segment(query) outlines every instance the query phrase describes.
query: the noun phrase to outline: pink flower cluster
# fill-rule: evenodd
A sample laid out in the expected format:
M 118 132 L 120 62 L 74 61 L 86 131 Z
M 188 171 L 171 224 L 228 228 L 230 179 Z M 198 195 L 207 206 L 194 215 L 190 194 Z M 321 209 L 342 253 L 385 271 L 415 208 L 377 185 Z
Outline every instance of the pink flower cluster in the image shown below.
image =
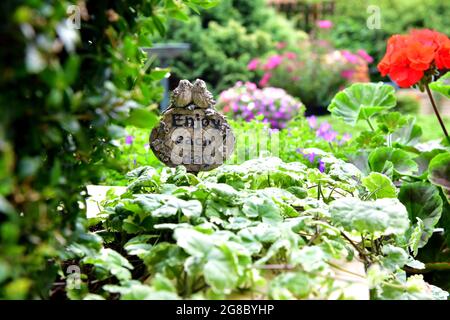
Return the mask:
M 221 93 L 218 102 L 218 107 L 226 114 L 230 115 L 235 119 L 243 119 L 249 122 L 257 116 L 263 116 L 263 122 L 270 124 L 271 128 L 276 129 L 281 129 L 286 127 L 286 123 L 299 113 L 304 111 L 304 106 L 300 101 L 287 94 L 283 89 L 268 87 L 261 89 L 257 88 L 256 84 L 249 82 L 243 83 L 239 81 L 233 87 L 226 90 Z
M 261 79 L 258 84 L 262 87 L 264 87 L 268 85 L 270 79 L 271 79 L 272 75 L 271 71 L 275 69 L 282 63 L 283 63 L 284 59 L 290 60 L 294 60 L 297 58 L 297 54 L 293 52 L 288 51 L 283 53 L 283 55 L 275 54 L 271 56 L 263 63 L 260 59 L 256 58 L 251 60 L 247 66 L 247 70 L 254 71 L 259 69 L 264 71 L 263 77 Z
M 332 21 L 328 20 L 319 20 L 316 22 L 316 26 L 321 29 L 330 29 L 334 26 L 333 25 Z

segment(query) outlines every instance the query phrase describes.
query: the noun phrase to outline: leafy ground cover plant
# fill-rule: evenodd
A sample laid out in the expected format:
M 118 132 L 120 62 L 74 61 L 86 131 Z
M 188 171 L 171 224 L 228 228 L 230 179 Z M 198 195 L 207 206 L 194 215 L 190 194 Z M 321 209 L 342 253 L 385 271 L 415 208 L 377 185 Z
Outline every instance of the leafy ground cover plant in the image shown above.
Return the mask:
M 122 198 L 131 200 L 114 200 L 115 223 L 122 224 L 123 232 L 138 235 L 153 231 L 155 210 L 157 218 L 182 219 L 188 228 L 198 228 L 192 217 L 202 217 L 222 231 L 235 229 L 226 227 L 229 222 L 243 223 L 242 228 L 247 228 L 271 221 L 283 221 L 300 217 L 312 208 L 323 215 L 332 228 L 342 230 L 338 238 L 355 250 L 357 256 L 365 263 L 372 286 L 372 297 L 389 299 L 410 298 L 426 298 L 422 291 L 440 292 L 422 282 L 424 277 L 433 284 L 448 288 L 445 267 L 448 261 L 447 252 L 449 235 L 448 172 L 448 147 L 418 142 L 422 131 L 413 117 L 390 111 L 397 105 L 393 87 L 380 83 L 355 84 L 336 95 L 329 107 L 333 116 L 354 125 L 364 122 L 367 128 L 354 137 L 339 134 L 326 122 L 319 123 L 318 118 L 297 116 L 286 129 L 272 130 L 260 117 L 250 122 L 231 121 L 237 137 L 246 137 L 252 144 L 240 144 L 238 139 L 235 152 L 229 163 L 241 163 L 242 159 L 257 158 L 262 155 L 278 154 L 282 161 L 275 157 L 249 161 L 241 165 L 226 165 L 212 172 L 195 176 L 185 173 L 181 167 L 173 172 L 164 169 L 144 168 L 131 173 L 133 180 L 129 187 L 130 192 L 158 194 L 153 196 L 134 196 L 130 193 Z M 289 279 L 297 279 L 293 270 L 276 260 L 263 260 L 273 266 L 257 270 L 264 288 L 271 287 L 272 274 L 266 269 L 282 267 L 275 283 L 287 290 Z M 212 289 L 214 285 L 200 271 L 194 283 L 203 279 L 205 287 L 198 291 L 202 297 L 224 297 L 225 292 L 240 292 L 243 288 L 235 285 L 239 280 L 228 279 L 230 286 Z M 279 189 L 287 191 L 299 199 L 315 202 L 314 207 L 302 206 L 298 208 L 278 193 Z M 101 226 L 114 244 L 117 230 L 111 234 L 109 218 L 111 213 L 109 208 Z M 261 291 L 273 298 L 287 297 L 303 298 L 312 296 L 305 294 L 278 295 L 245 286 L 246 292 Z M 255 190 L 265 190 L 257 192 L 270 193 L 278 209 L 259 197 Z M 171 244 L 178 240 L 175 231 L 166 231 L 173 236 L 163 236 Z M 187 297 L 179 284 L 175 284 L 177 296 Z M 211 182 L 221 184 L 213 190 L 202 186 Z M 310 246 L 318 244 L 307 237 L 303 241 Z M 251 256 L 251 261 L 260 261 L 264 256 Z M 282 220 L 274 212 L 281 212 Z M 441 90 L 445 90 L 445 83 L 441 84 Z M 384 261 L 392 258 L 398 262 Z M 201 261 L 209 261 L 207 256 Z
M 374 299 L 445 299 L 448 294 L 439 288 L 429 284 L 419 275 L 407 277 L 402 269 L 406 264 L 419 268 L 424 267 L 409 250 L 409 246 L 420 238 L 408 214 L 408 207 L 396 198 L 396 190 L 390 178 L 381 174 L 372 174 L 366 177 L 354 166 L 318 149 L 305 149 L 304 154 L 319 154 L 325 165 L 324 169 L 310 168 L 299 162 L 286 163 L 275 157 L 254 159 L 239 165 L 225 165 L 213 171 L 201 173 L 197 176 L 187 173 L 183 166 L 176 169 L 141 167 L 129 172 L 128 192 L 119 197 L 110 195 L 104 204 L 105 210 L 89 222 L 93 232 L 87 241 L 69 246 L 66 257 L 79 264 L 82 270 L 82 284 L 79 290 L 67 286 L 67 296 L 73 299 L 100 299 L 109 298 L 132 299 L 224 298 L 235 297 L 283 299 L 326 298 L 332 296 L 346 298 L 344 288 L 349 284 L 340 282 L 336 275 L 337 261 L 362 260 L 367 268 L 367 278 L 360 278 L 369 284 Z
M 435 268 L 435 263 L 448 261 L 447 251 L 450 228 L 448 221 L 448 184 L 450 164 L 447 160 L 450 153 L 444 139 L 442 144 L 419 143 L 419 139 L 422 134 L 422 129 L 413 116 L 405 116 L 397 112 L 388 112 L 395 106 L 395 98 L 392 87 L 378 83 L 369 84 L 355 84 L 337 94 L 330 104 L 329 109 L 332 115 L 354 125 L 360 121 L 366 121 L 370 129 L 360 132 L 359 136 L 353 140 L 353 145 L 356 149 L 345 151 L 348 159 L 369 176 L 377 172 L 390 179 L 399 190 L 398 197 L 403 204 L 407 207 L 412 226 L 408 233 L 417 235 L 417 239 L 410 244 L 410 249 L 416 254 L 419 248 L 423 248 L 420 253 L 425 257 L 426 267 L 424 272 L 432 272 Z M 427 274 L 431 278 L 447 277 L 447 270 L 440 275 Z M 448 85 L 443 85 L 445 80 L 441 80 L 439 90 L 448 90 Z M 448 286 L 447 279 L 441 282 Z M 434 255 L 427 255 L 431 250 Z M 430 238 L 434 240 L 429 242 Z

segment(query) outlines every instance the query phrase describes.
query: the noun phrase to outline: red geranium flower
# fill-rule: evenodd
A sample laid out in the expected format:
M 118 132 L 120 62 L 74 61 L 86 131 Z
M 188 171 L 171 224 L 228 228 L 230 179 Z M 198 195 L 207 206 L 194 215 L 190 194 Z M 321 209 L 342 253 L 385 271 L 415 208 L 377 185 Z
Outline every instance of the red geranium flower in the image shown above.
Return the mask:
M 383 76 L 389 75 L 400 87 L 409 87 L 419 82 L 423 77 L 425 72 L 433 68 L 444 69 L 450 69 L 450 40 L 446 35 L 432 30 L 424 29 L 422 30 L 412 30 L 408 35 L 394 35 L 388 41 L 385 55 L 378 65 L 378 69 Z

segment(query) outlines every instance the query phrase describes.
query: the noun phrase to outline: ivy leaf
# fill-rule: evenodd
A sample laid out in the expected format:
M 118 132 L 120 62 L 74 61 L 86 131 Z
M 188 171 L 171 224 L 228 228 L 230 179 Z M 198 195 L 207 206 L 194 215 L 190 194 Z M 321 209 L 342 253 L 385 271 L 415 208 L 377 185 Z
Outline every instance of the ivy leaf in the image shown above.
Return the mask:
M 378 172 L 385 173 L 387 174 L 388 169 L 392 166 L 395 172 L 400 175 L 411 175 L 418 171 L 418 167 L 417 163 L 413 159 L 413 155 L 403 150 L 395 148 L 387 147 L 381 147 L 372 151 L 369 156 L 369 164 L 372 170 Z
M 436 81 L 430 83 L 429 86 L 432 90 L 440 93 L 444 95 L 445 97 L 450 98 L 450 72 L 447 72 L 446 74 L 441 77 Z
M 448 153 L 443 153 L 438 155 L 432 159 L 429 165 L 428 174 L 428 178 L 430 182 L 436 185 L 441 187 L 443 191 L 446 196 L 449 203 L 450 203 L 450 152 L 446 152 Z
M 371 198 L 375 199 L 382 198 L 396 198 L 397 195 L 396 188 L 390 179 L 386 175 L 376 172 L 372 172 L 370 175 L 362 179 L 362 183 L 366 188 L 370 194 Z
M 416 221 L 416 219 L 420 219 L 423 223 L 424 228 L 423 228 L 418 248 L 422 248 L 428 241 L 434 232 L 434 228 L 439 221 L 442 213 L 443 205 L 442 199 L 441 199 L 438 188 L 425 182 L 417 182 L 413 183 L 403 184 L 400 190 L 398 198 L 406 207 L 410 221 Z
M 403 204 L 396 199 L 390 198 L 378 199 L 374 201 L 363 201 L 357 198 L 341 198 L 334 201 L 330 204 L 331 219 L 338 225 L 342 226 L 346 231 L 357 231 L 363 233 L 375 233 L 380 232 L 385 235 L 394 234 L 402 234 L 408 229 L 409 225 L 408 213 Z
M 384 110 L 392 108 L 396 105 L 396 100 L 393 87 L 380 82 L 378 83 L 356 83 L 336 94 L 328 108 L 332 115 L 343 120 L 348 123 L 354 126 L 359 119 L 365 120 L 368 119 L 373 115 Z

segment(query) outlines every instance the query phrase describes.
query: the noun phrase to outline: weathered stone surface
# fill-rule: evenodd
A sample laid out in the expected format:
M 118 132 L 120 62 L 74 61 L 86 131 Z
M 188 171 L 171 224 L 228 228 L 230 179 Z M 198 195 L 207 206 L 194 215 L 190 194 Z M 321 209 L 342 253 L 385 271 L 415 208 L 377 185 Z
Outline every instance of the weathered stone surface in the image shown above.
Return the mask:
M 153 129 L 150 136 L 150 146 L 158 159 L 168 166 L 173 167 L 180 165 L 184 165 L 189 172 L 207 171 L 215 168 L 221 165 L 230 155 L 233 151 L 235 140 L 234 135 L 224 116 L 218 112 L 211 108 L 205 109 L 200 108 L 192 104 L 184 108 L 173 107 L 168 109 L 163 114 L 159 126 Z

